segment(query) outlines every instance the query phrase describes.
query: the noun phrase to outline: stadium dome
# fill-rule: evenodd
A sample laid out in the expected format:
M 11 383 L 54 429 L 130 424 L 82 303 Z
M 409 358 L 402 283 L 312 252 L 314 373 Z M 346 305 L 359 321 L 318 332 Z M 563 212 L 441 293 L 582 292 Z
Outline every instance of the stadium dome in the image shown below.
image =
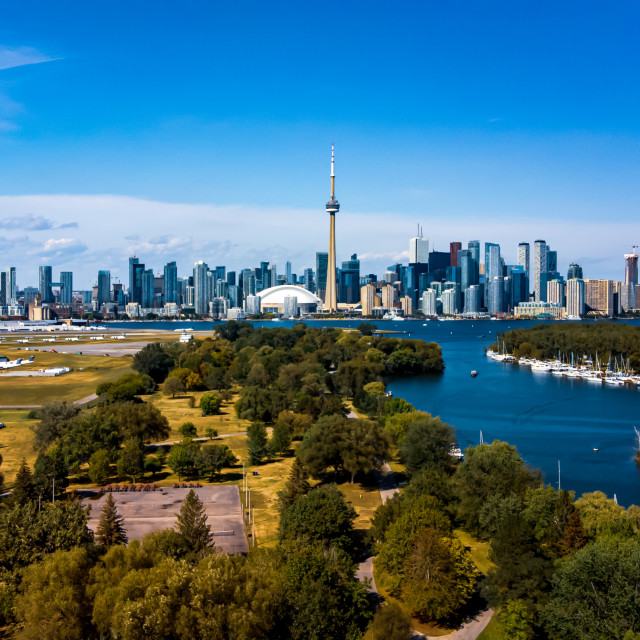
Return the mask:
M 298 315 L 301 313 L 312 313 L 322 308 L 322 300 L 313 293 L 303 287 L 287 284 L 269 288 L 259 292 L 261 310 L 264 312 L 269 311 L 274 311 L 286 315 Z M 287 302 L 287 308 L 284 307 Z M 295 312 L 293 307 L 295 304 Z

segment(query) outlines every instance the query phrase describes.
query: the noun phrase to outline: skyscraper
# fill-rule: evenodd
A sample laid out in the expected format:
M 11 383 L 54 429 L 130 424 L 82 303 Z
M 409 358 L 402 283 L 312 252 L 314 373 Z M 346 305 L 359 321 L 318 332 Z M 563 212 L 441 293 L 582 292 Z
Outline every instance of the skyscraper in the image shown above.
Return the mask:
M 409 255 L 409 264 L 429 263 L 429 243 L 428 239 L 424 239 L 420 229 L 418 229 L 419 232 L 417 236 L 410 238 Z
M 317 295 L 322 299 L 324 299 L 326 292 L 326 284 L 328 261 L 328 252 L 316 252 L 316 275 Z
M 635 253 L 631 254 L 624 254 L 625 262 L 625 284 L 630 284 L 634 285 L 638 284 L 638 254 Z
M 548 269 L 547 254 L 547 246 L 545 240 L 536 240 L 534 244 L 534 262 L 533 266 L 534 284 L 534 289 L 535 301 L 545 301 L 546 295 L 546 274 Z
M 326 210 L 330 215 L 330 233 L 327 272 L 326 293 L 324 306 L 326 310 L 331 311 L 337 310 L 336 271 L 335 227 L 335 215 L 339 210 L 340 206 L 338 201 L 335 198 L 335 182 L 334 159 L 334 148 L 332 143 L 331 172 L 331 196 L 326 205 Z
M 69 305 L 72 304 L 73 298 L 73 273 L 69 271 L 65 271 L 60 273 L 60 303 Z
M 130 256 L 129 259 L 129 289 L 128 287 L 129 298 L 131 302 L 140 302 L 140 300 L 135 298 L 134 290 L 135 286 L 135 271 L 134 266 L 139 264 L 139 259 L 135 256 Z
M 144 269 L 142 276 L 142 297 L 141 308 L 152 308 L 154 305 L 154 278 L 153 269 Z
M 173 261 L 166 264 L 164 268 L 164 303 L 179 303 L 178 294 L 178 286 L 177 265 L 175 261 Z
M 453 268 L 459 266 L 458 261 L 458 253 L 462 248 L 462 242 L 450 242 L 450 264 Z
M 208 306 L 209 298 L 207 294 L 207 281 L 208 265 L 202 261 L 197 261 L 194 266 L 194 301 L 195 313 L 199 315 L 206 315 L 208 312 Z
M 6 270 L 7 304 L 12 306 L 17 304 L 17 296 L 16 273 L 16 267 L 11 267 Z
M 574 278 L 568 280 L 566 284 L 566 312 L 568 316 L 578 317 L 584 315 L 585 311 L 585 284 L 582 279 Z
M 344 303 L 353 304 L 357 304 L 360 299 L 360 262 L 354 253 L 349 261 L 343 261 L 340 271 L 339 285 L 339 301 Z
M 571 263 L 568 269 L 567 280 L 576 279 L 583 279 L 583 270 L 581 266 L 575 263 Z
M 49 303 L 53 302 L 53 295 L 51 286 L 52 280 L 52 267 L 41 265 L 39 268 L 39 292 L 43 303 Z
M 102 305 L 111 301 L 111 285 L 110 270 L 100 270 L 98 273 L 97 299 L 98 309 L 100 309 Z
M 524 272 L 528 283 L 530 280 L 530 244 L 527 242 L 522 242 L 518 244 L 517 257 L 517 265 L 518 265 L 524 268 Z M 527 289 L 529 286 L 527 283 Z
M 7 306 L 7 273 L 4 271 L 0 273 L 0 306 Z
M 473 261 L 473 274 L 474 272 L 473 284 L 479 284 L 479 276 L 480 254 L 480 242 L 476 240 L 468 241 L 468 249 L 471 253 L 471 257 Z
M 290 261 L 287 261 L 285 267 L 286 284 L 292 284 L 292 266 Z

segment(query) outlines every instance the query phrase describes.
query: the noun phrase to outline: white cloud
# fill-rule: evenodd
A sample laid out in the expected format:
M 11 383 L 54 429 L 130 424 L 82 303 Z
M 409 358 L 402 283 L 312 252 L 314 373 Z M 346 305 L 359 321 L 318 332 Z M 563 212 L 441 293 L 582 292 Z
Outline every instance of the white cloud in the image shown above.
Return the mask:
M 0 47 L 0 70 L 4 70 L 17 67 L 52 61 L 56 59 L 48 56 L 44 54 L 32 47 L 23 46 L 21 47 Z
M 88 248 L 84 243 L 77 239 L 71 238 L 60 238 L 58 239 L 52 238 L 45 241 L 40 249 L 37 249 L 31 252 L 31 255 L 39 255 L 42 260 L 57 258 L 66 258 L 76 254 L 85 252 Z

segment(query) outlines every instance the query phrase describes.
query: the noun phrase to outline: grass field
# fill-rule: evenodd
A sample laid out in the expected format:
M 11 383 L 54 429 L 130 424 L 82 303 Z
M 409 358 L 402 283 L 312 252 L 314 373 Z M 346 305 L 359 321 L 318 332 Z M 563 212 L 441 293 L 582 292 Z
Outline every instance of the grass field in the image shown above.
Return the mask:
M 488 542 L 482 542 L 477 540 L 467 533 L 461 530 L 456 530 L 455 535 L 470 552 L 472 559 L 476 566 L 482 574 L 486 575 L 495 565 L 489 558 L 489 552 L 490 546 Z
M 21 366 L 18 370 L 36 369 L 54 367 L 70 367 L 72 372 L 54 377 L 12 377 L 0 375 L 0 405 L 41 405 L 53 400 L 77 401 L 93 393 L 100 382 L 115 380 L 126 373 L 131 373 L 132 357 L 112 358 L 108 357 L 45 352 L 30 353 L 11 349 L 3 349 L 1 353 L 11 359 L 36 355 L 33 364 Z
M 496 614 L 494 615 L 489 623 L 482 633 L 478 636 L 478 640 L 506 640 L 506 636 L 503 634 L 500 623 Z
M 36 457 L 36 453 L 32 448 L 33 433 L 29 427 L 36 422 L 27 418 L 28 411 L 6 410 L 0 410 L 0 422 L 5 424 L 6 428 L 0 430 L 0 453 L 3 459 L 0 469 L 4 476 L 5 488 L 13 483 L 17 471 L 23 458 L 33 467 Z

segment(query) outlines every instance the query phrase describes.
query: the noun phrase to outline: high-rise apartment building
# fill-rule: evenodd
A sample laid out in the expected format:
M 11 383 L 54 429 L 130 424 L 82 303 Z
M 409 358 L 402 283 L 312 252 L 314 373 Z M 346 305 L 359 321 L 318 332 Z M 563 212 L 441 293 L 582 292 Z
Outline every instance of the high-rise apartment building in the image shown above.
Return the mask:
M 545 301 L 546 293 L 546 274 L 548 270 L 547 253 L 547 246 L 545 240 L 536 240 L 534 244 L 534 257 L 533 272 L 534 296 L 536 302 Z
M 393 309 L 396 298 L 396 289 L 392 284 L 387 284 L 382 287 L 381 291 L 382 299 L 382 307 L 386 309 Z
M 97 300 L 98 309 L 102 308 L 102 305 L 111 301 L 111 278 L 109 270 L 100 270 L 98 273 Z
M 41 296 L 42 303 L 51 303 L 54 301 L 51 283 L 52 283 L 52 267 L 50 266 L 41 265 L 39 268 L 39 292 Z
M 68 305 L 72 304 L 73 298 L 73 273 L 69 271 L 64 271 L 60 273 L 60 303 L 63 304 Z
M 409 255 L 409 264 L 428 263 L 429 259 L 429 243 L 428 239 L 424 239 L 421 235 L 410 238 Z
M 16 267 L 9 267 L 6 272 L 7 304 L 12 306 L 17 305 L 17 296 L 16 273 Z
M 589 311 L 608 316 L 614 316 L 614 306 L 613 281 L 607 280 L 585 279 L 585 307 Z
M 405 296 L 400 299 L 401 309 L 404 316 L 411 316 L 413 312 L 413 306 L 411 297 Z
M 580 317 L 584 315 L 585 311 L 585 282 L 581 279 L 574 278 L 572 279 L 568 279 L 566 285 L 566 315 L 572 317 Z
M 422 311 L 425 316 L 433 316 L 437 315 L 437 306 L 436 291 L 433 289 L 427 289 L 422 293 L 420 306 Z
M 361 297 L 362 317 L 371 316 L 373 313 L 373 309 L 375 305 L 376 291 L 375 286 L 371 284 L 367 284 L 361 288 Z
M 141 304 L 142 308 L 153 308 L 154 306 L 155 286 L 153 269 L 145 269 L 142 274 L 142 300 Z
M 285 270 L 286 283 L 288 284 L 292 284 L 292 266 L 290 261 L 286 261 Z
M 517 265 L 523 267 L 527 282 L 527 291 L 529 291 L 530 273 L 530 244 L 526 242 L 522 242 L 518 244 L 517 257 Z M 527 298 L 528 301 L 528 295 Z
M 315 284 L 314 279 L 313 269 L 309 268 L 305 268 L 303 272 L 303 279 L 304 287 L 311 292 L 315 292 L 316 288 Z M 336 304 L 337 306 L 337 301 Z
M 0 306 L 8 306 L 7 299 L 7 273 L 4 271 L 0 273 Z
M 565 283 L 561 280 L 552 280 L 547 282 L 547 297 L 546 302 L 552 303 L 559 304 L 564 307 L 565 305 Z
M 504 313 L 506 309 L 505 299 L 504 276 L 494 276 L 488 283 L 489 299 L 488 308 L 489 313 L 495 314 Z
M 481 286 L 477 284 L 469 287 L 464 293 L 464 314 L 477 314 L 481 312 L 482 297 Z

